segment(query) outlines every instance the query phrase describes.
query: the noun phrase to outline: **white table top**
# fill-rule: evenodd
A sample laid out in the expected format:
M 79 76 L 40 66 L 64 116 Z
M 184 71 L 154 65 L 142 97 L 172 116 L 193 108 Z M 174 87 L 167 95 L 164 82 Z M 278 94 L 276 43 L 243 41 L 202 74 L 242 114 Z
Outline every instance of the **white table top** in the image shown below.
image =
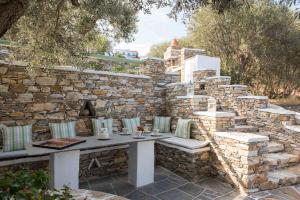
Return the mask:
M 59 150 L 47 148 L 36 147 L 31 145 L 27 145 L 26 148 L 27 153 L 31 156 L 47 154 L 77 150 L 85 150 L 101 148 L 112 146 L 122 145 L 137 142 L 148 141 L 162 139 L 170 137 L 174 136 L 173 135 L 169 133 L 163 133 L 161 136 L 157 137 L 153 137 L 149 135 L 145 136 L 145 138 L 143 139 L 135 139 L 134 140 L 133 135 L 127 135 L 111 134 L 110 136 L 111 140 L 99 140 L 98 141 L 97 136 L 84 137 L 79 137 L 86 140 L 86 142 L 75 145 L 61 150 Z

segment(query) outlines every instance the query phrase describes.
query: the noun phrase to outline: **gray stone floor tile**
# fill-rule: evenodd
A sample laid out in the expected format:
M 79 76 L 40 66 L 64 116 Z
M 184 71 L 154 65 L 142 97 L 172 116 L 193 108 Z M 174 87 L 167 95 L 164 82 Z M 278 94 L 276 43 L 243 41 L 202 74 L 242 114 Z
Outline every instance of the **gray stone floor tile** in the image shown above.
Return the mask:
M 220 182 L 220 180 L 215 178 L 209 178 L 204 180 L 203 180 L 197 183 L 200 186 L 222 194 L 227 193 L 234 190 L 233 189 L 229 184 L 228 184 Z
M 216 200 L 255 200 L 252 198 L 241 195 L 238 191 L 233 191 L 228 193 L 227 193 L 220 196 L 215 199 Z
M 155 174 L 154 179 L 155 182 L 161 181 L 166 179 L 169 177 L 167 175 L 161 174 Z
M 135 190 L 135 191 L 126 196 L 125 197 L 131 200 L 158 200 L 158 199 L 152 196 L 145 194 L 145 193 L 138 190 Z
M 212 200 L 213 198 L 205 196 L 206 195 L 199 195 L 197 198 L 197 200 Z
M 177 189 L 172 189 L 174 190 L 170 190 L 166 192 L 162 193 L 156 196 L 160 199 L 163 200 L 192 200 L 193 198 L 193 197 L 187 194 L 182 191 Z
M 289 198 L 297 200 L 300 200 L 300 193 L 293 188 L 295 187 L 285 187 L 277 189 L 284 194 L 286 194 Z
M 139 190 L 151 195 L 155 195 L 172 189 L 178 186 L 179 185 L 175 183 L 168 180 L 162 180 L 164 181 L 156 182 L 155 183 L 142 187 L 140 187 Z
M 99 191 L 108 193 L 112 194 L 116 194 L 116 193 L 111 183 L 102 183 L 104 184 L 91 185 L 91 189 L 95 191 Z
M 188 181 L 182 178 L 178 179 L 178 177 L 175 177 L 169 176 L 168 179 L 169 180 L 179 185 L 183 185 L 187 183 L 188 183 Z
M 267 196 L 271 194 L 270 193 L 266 191 L 261 191 L 263 192 L 258 192 L 251 195 L 250 196 L 250 197 L 255 199 L 258 198 L 262 198 Z
M 132 185 L 127 182 L 119 181 L 121 182 L 113 182 L 112 184 L 113 188 L 117 195 L 122 196 L 126 195 L 134 191 L 136 188 Z
M 257 199 L 259 200 L 290 200 L 279 196 L 274 195 L 270 195 L 262 198 Z
M 201 193 L 203 190 L 204 192 L 204 189 L 196 184 L 194 183 L 188 183 L 184 185 L 179 187 L 178 189 L 179 189 L 195 197 Z

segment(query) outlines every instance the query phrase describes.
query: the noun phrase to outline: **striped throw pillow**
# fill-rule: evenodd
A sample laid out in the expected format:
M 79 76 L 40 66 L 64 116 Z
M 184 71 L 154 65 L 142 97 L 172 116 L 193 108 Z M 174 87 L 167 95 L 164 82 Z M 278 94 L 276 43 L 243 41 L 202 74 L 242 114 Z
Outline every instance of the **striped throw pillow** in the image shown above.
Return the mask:
M 170 131 L 170 129 L 171 117 L 161 117 L 155 116 L 154 120 L 154 124 L 153 129 L 159 129 L 159 132 L 162 133 L 169 133 Z
M 49 123 L 50 130 L 53 138 L 57 139 L 62 138 L 76 137 L 75 124 L 77 122 L 73 121 L 72 122 L 62 123 Z
M 113 133 L 113 119 L 111 118 L 107 119 L 99 118 L 97 119 L 92 119 L 93 134 L 96 136 L 98 132 L 101 128 L 107 128 L 110 135 L 111 134 Z
M 190 119 L 179 119 L 177 125 L 175 133 L 175 137 L 176 136 L 181 138 L 190 139 L 190 135 L 191 129 L 192 120 Z
M 5 125 L 1 125 L 2 134 L 3 138 L 3 151 L 6 152 L 21 150 L 23 150 L 25 149 L 25 145 L 28 144 L 32 143 L 32 125 L 21 126 L 7 127 Z
M 133 130 L 137 128 L 137 126 L 140 126 L 140 118 L 138 117 L 135 118 L 127 119 L 122 119 L 123 127 L 126 128 L 127 128 L 128 132 L 128 133 L 132 133 L 135 131 Z

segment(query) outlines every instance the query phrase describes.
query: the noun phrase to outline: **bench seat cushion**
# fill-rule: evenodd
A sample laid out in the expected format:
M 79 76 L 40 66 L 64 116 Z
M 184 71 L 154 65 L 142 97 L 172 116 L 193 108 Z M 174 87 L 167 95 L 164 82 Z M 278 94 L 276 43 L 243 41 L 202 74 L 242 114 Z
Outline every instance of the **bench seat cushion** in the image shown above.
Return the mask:
M 207 141 L 201 141 L 193 139 L 187 139 L 176 137 L 170 137 L 172 138 L 161 139 L 160 141 L 175 145 L 183 147 L 189 149 L 199 149 L 207 146 L 210 143 Z

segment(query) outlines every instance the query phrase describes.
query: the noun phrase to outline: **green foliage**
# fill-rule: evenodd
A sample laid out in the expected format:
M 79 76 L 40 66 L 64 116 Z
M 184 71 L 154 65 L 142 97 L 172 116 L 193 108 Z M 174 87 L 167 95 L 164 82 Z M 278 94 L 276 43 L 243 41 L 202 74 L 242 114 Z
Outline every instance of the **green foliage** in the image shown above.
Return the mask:
M 162 58 L 164 57 L 164 53 L 166 50 L 170 45 L 170 41 L 166 42 L 163 42 L 158 44 L 152 45 L 148 54 L 148 56 L 153 57 Z M 182 47 L 190 48 L 194 47 L 193 43 L 187 38 L 181 38 L 177 40 L 178 42 L 179 47 L 184 48 Z
M 272 98 L 283 97 L 287 96 L 300 89 L 300 22 L 295 18 L 295 14 L 284 4 L 277 4 L 270 0 L 256 1 L 248 1 L 248 6 L 241 6 L 238 10 L 234 9 L 227 10 L 222 15 L 210 8 L 201 8 L 192 18 L 189 25 L 189 36 L 195 45 L 199 48 L 203 48 L 211 55 L 220 57 L 222 62 L 222 73 L 225 75 L 231 75 L 233 83 L 242 83 L 250 86 L 253 93 L 267 95 Z
M 70 194 L 70 189 L 66 187 L 61 191 L 53 190 L 49 190 L 49 177 L 47 173 L 42 170 L 34 171 L 30 171 L 26 169 L 22 169 L 14 173 L 11 172 L 4 175 L 4 177 L 0 179 L 0 199 L 7 200 L 14 200 L 12 199 L 21 200 L 68 200 L 73 198 Z
M 107 48 L 108 44 L 107 37 L 113 38 L 117 40 L 121 38 L 131 41 L 133 33 L 135 33 L 137 20 L 136 16 L 137 12 L 132 5 L 118 0 L 100 1 L 89 0 L 80 2 L 80 6 L 74 7 L 70 1 L 44 0 L 32 0 L 25 14 L 5 36 L 5 38 L 14 41 L 20 45 L 20 49 L 16 47 L 11 59 L 27 61 L 32 66 L 50 67 L 54 65 L 69 65 L 84 66 L 86 58 L 81 54 L 86 51 L 88 45 L 92 45 L 98 52 L 102 52 Z

